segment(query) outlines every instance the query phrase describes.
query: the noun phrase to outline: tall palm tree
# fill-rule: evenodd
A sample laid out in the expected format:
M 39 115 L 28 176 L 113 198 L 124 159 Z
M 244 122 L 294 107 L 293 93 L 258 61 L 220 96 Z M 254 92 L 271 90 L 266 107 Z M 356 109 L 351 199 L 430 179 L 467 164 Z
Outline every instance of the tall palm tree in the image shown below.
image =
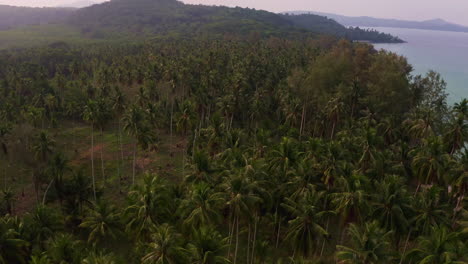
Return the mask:
M 191 257 L 191 263 L 196 264 L 227 264 L 231 262 L 225 257 L 225 252 L 228 246 L 228 238 L 223 238 L 220 233 L 213 229 L 205 227 L 201 227 L 193 230 L 193 236 L 188 246 L 188 251 Z
M 242 216 L 249 216 L 252 208 L 261 201 L 260 197 L 256 194 L 255 190 L 258 186 L 257 183 L 247 178 L 245 172 L 241 170 L 233 173 L 231 177 L 227 178 L 225 182 L 220 186 L 227 195 L 226 204 L 229 208 L 230 216 L 230 224 L 231 230 L 229 230 L 230 237 L 229 250 L 235 233 L 236 241 L 233 263 L 236 263 L 239 244 L 239 232 L 240 221 Z
M 336 255 L 340 263 L 353 264 L 368 264 L 389 263 L 392 258 L 392 253 L 390 249 L 391 232 L 388 232 L 381 228 L 378 222 L 375 221 L 370 223 L 365 223 L 362 227 L 355 224 L 351 224 L 348 229 L 350 240 L 350 245 L 348 246 L 338 245 Z
M 97 102 L 93 100 L 89 100 L 86 106 L 85 107 L 83 114 L 83 119 L 91 124 L 91 164 L 92 180 L 93 186 L 94 200 L 97 201 L 96 192 L 95 174 L 94 169 L 94 130 L 99 118 L 98 107 Z
M 329 216 L 334 214 L 335 212 L 327 209 L 325 197 L 326 193 L 317 191 L 312 189 L 302 199 L 295 201 L 287 197 L 286 200 L 282 205 L 291 215 L 293 219 L 288 222 L 288 229 L 286 239 L 292 243 L 294 251 L 293 256 L 297 253 L 306 258 L 311 257 L 314 252 L 315 253 L 317 237 L 321 237 L 324 238 L 329 235 L 324 226 L 325 219 Z
M 88 216 L 84 218 L 82 222 L 79 226 L 89 231 L 88 242 L 93 243 L 106 242 L 110 239 L 115 239 L 120 232 L 121 225 L 120 222 L 120 215 L 115 207 L 103 202 L 98 202 L 92 209 Z
M 182 246 L 180 235 L 177 233 L 173 227 L 167 224 L 163 224 L 157 228 L 152 236 L 152 242 L 148 245 L 149 251 L 141 260 L 142 263 L 147 264 L 179 264 L 186 263 L 186 250 Z
M 122 176 L 121 176 L 124 157 L 123 149 L 122 134 L 122 114 L 124 113 L 126 106 L 126 102 L 125 97 L 119 88 L 116 86 L 114 90 L 114 95 L 112 99 L 113 105 L 112 103 L 112 108 L 118 120 L 118 134 L 119 132 L 118 139 L 119 143 L 120 151 L 119 174 L 119 180 L 120 182 Z
M 154 138 L 148 126 L 146 117 L 144 112 L 138 105 L 132 105 L 127 111 L 123 118 L 124 126 L 124 130 L 130 135 L 134 137 L 133 156 L 133 164 L 132 183 L 135 184 L 136 162 L 138 145 L 140 145 L 145 149 L 154 142 Z

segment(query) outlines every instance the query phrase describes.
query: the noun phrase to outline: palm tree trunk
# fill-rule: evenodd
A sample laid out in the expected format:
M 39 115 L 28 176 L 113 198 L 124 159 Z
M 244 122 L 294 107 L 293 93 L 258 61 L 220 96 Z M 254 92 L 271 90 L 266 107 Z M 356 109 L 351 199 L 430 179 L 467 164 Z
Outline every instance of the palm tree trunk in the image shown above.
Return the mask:
M 95 181 L 94 166 L 94 126 L 92 123 L 91 140 L 91 147 L 92 145 L 91 152 L 91 160 L 92 178 L 93 190 L 94 198 L 95 202 L 97 200 L 96 195 Z
M 250 263 L 254 264 L 255 252 L 256 241 L 257 229 L 257 222 L 258 224 L 257 214 L 259 213 L 255 212 L 254 221 L 255 221 L 254 225 L 253 242 L 251 255 L 251 259 Z
M 46 197 L 49 190 L 54 181 L 54 179 L 52 179 L 50 183 L 48 185 L 44 193 L 43 197 L 42 204 L 45 205 Z
M 321 258 L 323 255 L 324 247 L 325 249 L 326 237 L 325 239 L 324 237 L 322 246 L 320 256 Z M 327 220 L 326 228 L 326 232 L 328 233 L 329 225 L 330 217 L 328 217 Z
M 135 141 L 134 145 L 133 158 L 133 166 L 132 181 L 133 186 L 135 184 L 135 180 L 136 164 L 136 158 L 137 148 L 137 144 Z
M 400 264 L 404 263 L 403 262 L 403 259 L 406 252 L 410 237 L 411 233 L 412 233 L 412 229 L 411 228 L 408 234 L 407 238 L 405 242 L 404 251 L 403 249 L 402 257 L 399 263 Z
M 232 263 L 236 264 L 238 250 L 239 240 L 239 214 L 237 214 L 236 223 L 236 243 L 234 255 L 234 262 Z
M 246 263 L 250 262 L 249 261 L 250 255 L 250 250 L 251 234 L 251 227 L 250 220 L 248 226 L 247 248 L 247 253 L 246 255 L 247 259 Z
M 230 257 L 231 248 L 233 236 L 234 235 L 235 221 L 236 220 L 234 215 L 232 213 L 230 217 L 229 237 L 229 242 L 228 257 Z
M 100 154 L 101 163 L 101 167 L 103 182 L 103 187 L 106 185 L 106 181 L 104 165 L 103 155 L 104 143 L 103 129 L 101 128 L 100 132 L 101 134 L 101 145 L 102 143 Z
M 302 114 L 300 128 L 300 137 L 299 137 L 301 140 L 303 128 L 304 124 L 305 112 L 305 103 L 303 107 Z
M 172 153 L 173 149 L 173 113 L 174 103 L 172 100 L 171 108 L 170 125 L 170 153 Z

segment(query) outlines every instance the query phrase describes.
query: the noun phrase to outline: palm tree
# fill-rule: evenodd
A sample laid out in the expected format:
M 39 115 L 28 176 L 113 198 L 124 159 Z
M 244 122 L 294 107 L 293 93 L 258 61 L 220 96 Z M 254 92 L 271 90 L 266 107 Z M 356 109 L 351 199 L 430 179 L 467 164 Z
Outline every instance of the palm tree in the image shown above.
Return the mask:
M 213 229 L 205 227 L 194 229 L 194 233 L 191 241 L 188 246 L 188 251 L 191 257 L 191 263 L 196 264 L 227 264 L 231 262 L 228 259 L 224 257 L 226 253 L 225 252 L 228 246 L 228 238 L 223 238 L 220 233 Z
M 81 263 L 84 264 L 114 264 L 118 263 L 115 258 L 114 255 L 110 254 L 103 254 L 101 251 L 100 253 L 92 252 L 92 253 L 87 256 L 87 257 L 83 259 Z
M 3 190 L 2 191 L 2 201 L 4 204 L 6 213 L 10 215 L 13 213 L 13 207 L 15 200 L 15 196 L 11 188 L 7 188 Z
M 110 239 L 115 239 L 120 231 L 120 215 L 115 207 L 107 204 L 103 202 L 100 202 L 94 206 L 88 216 L 84 218 L 82 222 L 79 226 L 89 231 L 88 242 L 91 243 L 107 242 L 109 238 Z
M 0 263 L 4 264 L 13 263 L 25 263 L 26 251 L 27 242 L 20 238 L 19 233 L 3 219 L 0 219 Z
M 294 250 L 293 257 L 298 254 L 306 258 L 311 257 L 315 249 L 317 237 L 323 237 L 324 238 L 329 235 L 324 226 L 322 225 L 327 217 L 334 214 L 334 212 L 326 209 L 325 192 L 318 192 L 312 188 L 303 198 L 297 201 L 287 198 L 282 205 L 291 215 L 294 218 L 288 222 L 288 228 L 286 240 L 291 242 Z
M 151 228 L 160 223 L 170 214 L 171 210 L 169 205 L 171 202 L 169 198 L 168 187 L 166 181 L 156 175 L 146 174 L 141 185 L 137 185 L 135 189 L 129 193 L 129 197 L 130 205 L 126 208 L 125 213 L 129 220 L 127 226 L 127 231 L 132 234 L 137 238 L 148 233 Z
M 246 177 L 246 174 L 242 172 L 236 172 L 221 185 L 221 187 L 227 195 L 226 204 L 229 208 L 230 216 L 230 226 L 232 229 L 228 231 L 230 235 L 229 250 L 235 233 L 236 241 L 233 263 L 236 264 L 239 242 L 239 227 L 242 214 L 245 215 L 250 216 L 251 209 L 262 200 L 256 195 L 255 190 L 257 187 L 257 183 L 250 180 Z
M 69 234 L 61 234 L 59 233 L 53 238 L 49 241 L 47 252 L 53 263 L 79 263 L 80 257 L 82 252 L 82 248 L 79 241 L 75 240 L 73 236 Z
M 55 233 L 61 230 L 63 226 L 61 215 L 57 213 L 54 209 L 41 205 L 39 205 L 32 214 L 30 214 L 26 220 L 26 224 L 30 233 L 31 241 L 35 241 L 36 245 L 37 243 L 41 249 L 44 249 L 45 243 L 48 239 L 52 237 Z
M 33 150 L 35 153 L 37 158 L 42 162 L 47 162 L 48 158 L 53 152 L 53 150 L 55 146 L 55 141 L 48 135 L 46 131 L 42 131 L 36 136 L 35 143 L 33 146 Z
M 413 167 L 417 174 L 419 179 L 420 183 L 429 184 L 441 182 L 446 171 L 447 165 L 449 161 L 449 155 L 445 152 L 444 145 L 440 137 L 432 137 L 427 140 L 424 140 L 424 146 L 420 148 L 414 149 L 415 155 L 413 162 Z
M 6 122 L 2 120 L 0 126 L 0 153 L 3 153 L 4 157 L 8 155 L 8 146 L 6 136 L 10 133 L 11 129 L 11 128 Z
M 414 216 L 411 220 L 411 226 L 418 229 L 421 234 L 428 235 L 431 231 L 432 227 L 436 225 L 450 227 L 450 221 L 449 206 L 445 202 L 443 197 L 442 190 L 438 187 L 434 187 L 419 193 L 414 200 L 414 205 L 411 207 L 414 208 Z
M 86 106 L 85 107 L 83 114 L 83 119 L 91 124 L 91 164 L 92 180 L 93 186 L 94 200 L 97 201 L 96 192 L 95 174 L 94 169 L 94 129 L 98 121 L 98 109 L 97 102 L 93 100 L 89 100 Z
M 55 188 L 61 204 L 64 198 L 64 185 L 63 178 L 66 171 L 70 169 L 68 165 L 68 161 L 62 154 L 58 153 L 50 160 L 49 165 L 47 169 L 48 174 L 52 176 L 52 178 L 51 182 L 55 182 Z M 47 192 L 44 195 L 44 203 L 46 198 Z
M 52 264 L 52 263 L 47 255 L 43 254 L 36 256 L 32 256 L 30 262 L 29 260 L 29 264 Z
M 136 161 L 137 157 L 137 151 L 138 145 L 142 145 L 143 149 L 147 149 L 154 141 L 151 132 L 148 127 L 146 117 L 144 112 L 141 108 L 136 105 L 132 105 L 127 111 L 123 118 L 124 126 L 124 130 L 135 139 L 134 143 L 133 154 L 133 164 L 132 183 L 135 184 Z
M 182 207 L 184 208 L 187 213 L 184 223 L 192 227 L 197 228 L 204 226 L 209 226 L 214 225 L 220 222 L 221 216 L 219 213 L 224 203 L 224 197 L 223 193 L 217 192 L 212 189 L 207 183 L 201 183 L 195 186 L 191 192 L 190 197 Z
M 390 233 L 381 228 L 378 222 L 375 221 L 370 223 L 366 223 L 361 227 L 355 224 L 351 224 L 348 229 L 350 240 L 350 245 L 348 246 L 338 245 L 336 255 L 340 262 L 340 263 L 353 264 L 368 264 L 391 263 L 392 255 L 390 248 L 391 231 Z
M 122 168 L 124 157 L 123 149 L 122 134 L 122 114 L 124 113 L 126 105 L 125 97 L 124 96 L 120 89 L 116 86 L 115 89 L 115 94 L 113 98 L 112 99 L 113 103 L 112 108 L 118 120 L 118 134 L 120 151 L 119 174 L 119 181 L 121 181 L 122 174 Z
M 337 192 L 331 194 L 331 198 L 332 204 L 336 207 L 337 211 L 341 214 L 343 223 L 346 224 L 352 222 L 361 222 L 363 218 L 363 211 L 365 212 L 368 206 L 368 200 L 369 196 L 366 189 L 369 184 L 369 180 L 365 176 L 358 174 L 354 173 L 349 176 L 342 176 L 337 179 L 335 184 L 337 187 Z
M 412 213 L 411 201 L 411 197 L 406 190 L 403 179 L 396 176 L 388 176 L 381 182 L 376 182 L 374 186 L 375 191 L 372 196 L 370 205 L 373 207 L 372 216 L 379 221 L 386 230 L 393 230 L 398 242 L 402 234 L 408 232 L 410 217 Z
M 463 263 L 464 257 L 466 257 L 466 250 L 464 253 L 465 256 L 459 253 L 459 248 L 463 246 L 458 238 L 459 234 L 454 232 L 450 232 L 447 228 L 435 225 L 432 229 L 429 236 L 422 237 L 418 238 L 416 248 L 408 252 L 406 258 L 413 263 L 426 264 L 436 264 L 443 263 L 450 264 Z
M 186 250 L 182 248 L 182 244 L 180 240 L 180 235 L 176 233 L 173 227 L 167 224 L 163 224 L 157 228 L 152 236 L 152 242 L 148 245 L 149 249 L 149 253 L 148 253 L 141 259 L 142 263 L 149 264 L 179 264 L 186 263 Z

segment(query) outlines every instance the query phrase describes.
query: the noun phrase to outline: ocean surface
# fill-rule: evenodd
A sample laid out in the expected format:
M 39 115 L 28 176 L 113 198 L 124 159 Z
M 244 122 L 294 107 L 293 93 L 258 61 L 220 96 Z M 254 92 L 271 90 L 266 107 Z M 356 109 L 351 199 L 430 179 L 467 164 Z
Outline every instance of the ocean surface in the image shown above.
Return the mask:
M 463 98 L 468 98 L 468 33 L 463 33 L 425 30 L 396 28 L 376 27 L 376 30 L 398 36 L 407 42 L 402 44 L 375 44 L 375 49 L 385 49 L 407 57 L 409 62 L 414 68 L 414 74 L 424 74 L 431 70 L 439 72 L 447 83 L 447 91 L 449 94 L 448 102 L 451 104 L 458 102 Z

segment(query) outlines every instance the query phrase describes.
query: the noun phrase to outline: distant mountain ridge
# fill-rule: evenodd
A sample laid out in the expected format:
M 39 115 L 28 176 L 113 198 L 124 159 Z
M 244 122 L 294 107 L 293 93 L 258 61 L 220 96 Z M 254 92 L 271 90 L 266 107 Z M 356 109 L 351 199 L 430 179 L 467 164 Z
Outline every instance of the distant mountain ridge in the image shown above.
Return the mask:
M 442 19 L 435 19 L 423 21 L 415 21 L 392 19 L 387 19 L 377 18 L 366 16 L 355 17 L 339 15 L 335 14 L 311 11 L 291 11 L 283 13 L 298 15 L 303 14 L 313 14 L 318 15 L 325 16 L 334 20 L 341 24 L 350 26 L 369 27 L 383 27 L 406 28 L 414 29 L 435 30 L 443 31 L 460 32 L 468 32 L 468 26 L 465 26 L 449 22 Z

